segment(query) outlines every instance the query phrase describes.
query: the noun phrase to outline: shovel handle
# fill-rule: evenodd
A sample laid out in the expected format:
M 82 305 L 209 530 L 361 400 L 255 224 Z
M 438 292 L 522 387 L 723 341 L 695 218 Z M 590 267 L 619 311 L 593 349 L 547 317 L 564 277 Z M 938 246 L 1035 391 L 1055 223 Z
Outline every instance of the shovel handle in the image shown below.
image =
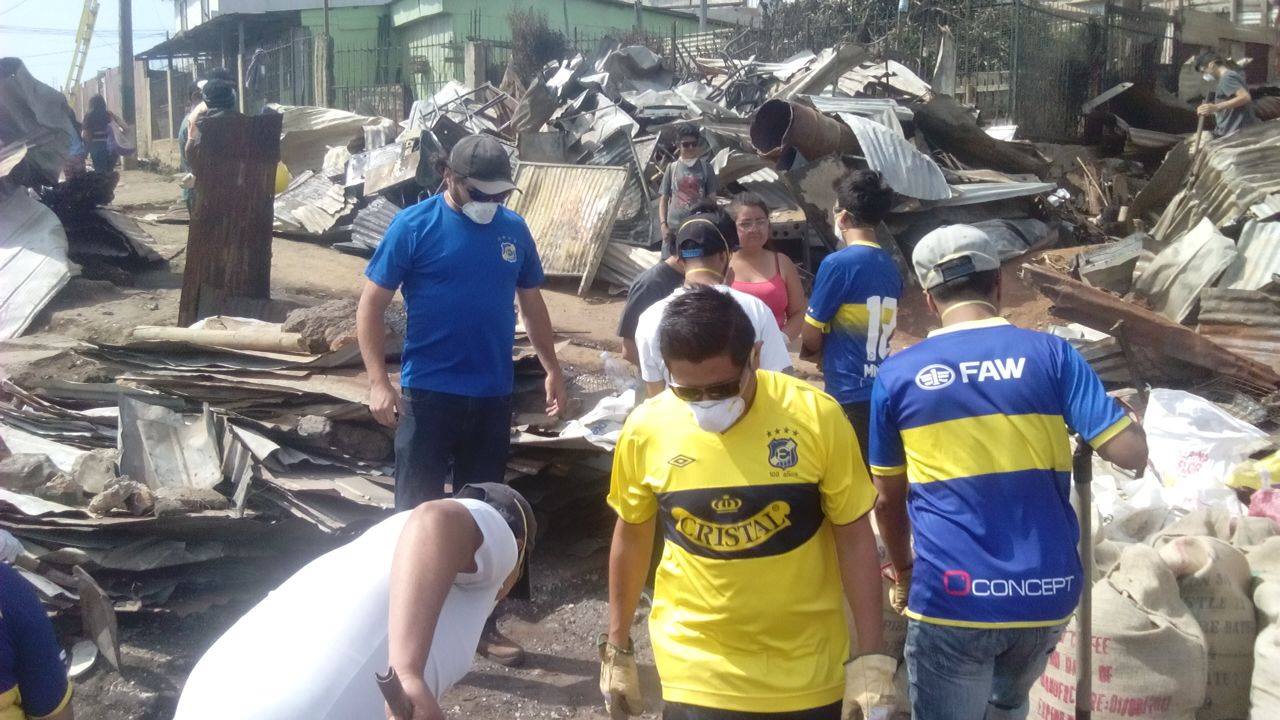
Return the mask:
M 1092 532 L 1092 502 L 1091 493 L 1093 448 L 1081 437 L 1077 436 L 1076 448 L 1073 454 L 1073 480 L 1077 491 L 1080 533 L 1079 550 L 1083 572 L 1083 587 L 1077 617 L 1078 660 L 1075 716 L 1077 720 L 1090 720 L 1092 705 L 1092 591 L 1094 568 Z
M 386 674 L 375 673 L 375 678 L 379 689 L 396 720 L 412 720 L 414 713 L 413 703 L 406 694 L 394 668 L 389 668 Z

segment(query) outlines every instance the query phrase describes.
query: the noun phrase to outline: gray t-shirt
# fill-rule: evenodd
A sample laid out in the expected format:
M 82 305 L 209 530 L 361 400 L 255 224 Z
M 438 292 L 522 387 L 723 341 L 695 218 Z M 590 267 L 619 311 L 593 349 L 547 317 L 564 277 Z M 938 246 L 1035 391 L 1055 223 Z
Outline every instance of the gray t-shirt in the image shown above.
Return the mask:
M 684 283 L 684 276 L 665 262 L 661 262 L 638 275 L 632 282 L 620 320 L 617 332 L 619 337 L 634 339 L 637 323 L 641 314 L 653 304 L 669 295 Z
M 680 222 L 691 213 L 693 206 L 704 198 L 715 194 L 718 190 L 718 178 L 706 156 L 698 157 L 691 166 L 679 159 L 670 163 L 664 172 L 660 187 L 660 195 L 668 198 L 666 221 L 671 232 L 676 231 Z
M 1215 137 L 1224 137 L 1257 123 L 1258 119 L 1256 115 L 1251 101 L 1244 106 L 1221 111 L 1215 113 L 1215 127 L 1213 133 Z M 1219 80 L 1215 91 L 1214 102 L 1222 102 L 1235 96 L 1239 89 L 1247 89 L 1244 76 L 1240 71 L 1227 69 Z

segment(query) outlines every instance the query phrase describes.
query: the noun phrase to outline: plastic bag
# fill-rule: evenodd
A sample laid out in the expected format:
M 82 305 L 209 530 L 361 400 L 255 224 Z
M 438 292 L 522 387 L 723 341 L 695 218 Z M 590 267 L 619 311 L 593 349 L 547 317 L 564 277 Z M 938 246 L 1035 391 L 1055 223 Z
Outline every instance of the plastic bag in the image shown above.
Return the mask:
M 108 127 L 108 145 L 112 152 L 121 156 L 131 156 L 136 154 L 136 142 L 134 136 L 134 130 L 113 122 Z
M 1224 507 L 1242 515 L 1244 509 L 1226 482 L 1232 469 L 1255 451 L 1267 445 L 1267 435 L 1257 428 L 1233 417 L 1211 402 L 1186 392 L 1164 389 L 1151 391 L 1143 423 L 1148 442 L 1150 462 L 1164 488 L 1164 499 L 1171 505 L 1189 511 L 1201 507 Z

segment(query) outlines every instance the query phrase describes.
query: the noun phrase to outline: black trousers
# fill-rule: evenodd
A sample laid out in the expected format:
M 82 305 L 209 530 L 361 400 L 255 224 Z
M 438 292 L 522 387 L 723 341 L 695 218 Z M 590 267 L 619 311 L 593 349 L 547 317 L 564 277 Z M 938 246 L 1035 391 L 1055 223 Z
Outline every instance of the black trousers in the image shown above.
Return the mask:
M 465 484 L 483 482 L 503 482 L 510 442 L 511 396 L 478 398 L 404 387 L 405 413 L 399 420 L 395 442 L 395 505 L 397 511 L 409 510 L 424 502 L 444 497 L 444 484 L 450 479 L 455 492 Z
M 665 703 L 662 716 L 663 720 L 840 720 L 842 705 L 840 701 L 827 706 L 783 713 L 760 713 L 725 710 L 677 703 Z
M 864 465 L 869 465 L 869 439 L 870 401 L 863 402 L 854 402 L 842 405 L 845 414 L 852 424 L 860 449 Z

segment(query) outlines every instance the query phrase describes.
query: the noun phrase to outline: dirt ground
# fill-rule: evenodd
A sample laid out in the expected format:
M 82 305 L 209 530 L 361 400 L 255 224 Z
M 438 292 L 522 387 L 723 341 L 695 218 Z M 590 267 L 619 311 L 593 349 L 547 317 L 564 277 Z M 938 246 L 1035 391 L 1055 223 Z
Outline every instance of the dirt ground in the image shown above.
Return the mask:
M 527 665 L 512 670 L 478 658 L 472 673 L 446 695 L 442 704 L 450 717 L 477 719 L 602 717 L 597 687 L 598 665 L 594 639 L 605 623 L 607 548 L 611 521 L 603 502 L 589 517 L 557 518 L 533 561 L 534 602 L 509 602 L 500 627 L 528 649 Z M 123 671 L 120 675 L 99 666 L 76 683 L 76 716 L 112 720 L 157 720 L 170 717 L 185 677 L 204 650 L 254 602 L 272 588 L 266 583 L 259 591 L 185 616 L 165 611 L 121 616 Z M 130 276 L 117 274 L 108 279 L 75 278 L 40 316 L 27 334 L 53 334 L 88 340 L 116 341 L 136 325 L 173 324 L 176 320 L 187 226 L 144 223 L 159 252 L 171 261 L 168 267 Z M 276 238 L 272 250 L 272 295 L 285 308 L 358 295 L 365 261 L 319 245 Z M 545 294 L 556 330 L 572 341 L 560 358 L 575 371 L 599 370 L 601 350 L 620 351 L 614 332 L 624 299 L 599 290 L 581 298 L 574 294 L 576 283 L 552 283 Z M 124 172 L 114 205 L 138 218 L 177 203 L 178 190 L 169 177 L 138 171 Z M 1010 319 L 1033 328 L 1046 318 L 1047 302 L 1016 279 L 1016 265 L 1006 268 L 1005 299 Z M 917 290 L 902 300 L 895 348 L 918 342 L 935 323 Z M 25 381 L 37 381 L 40 377 L 112 381 L 113 369 L 71 359 L 40 364 Z M 638 622 L 635 634 L 648 699 L 660 696 L 644 623 Z M 798 363 L 802 373 L 815 373 L 813 365 Z

